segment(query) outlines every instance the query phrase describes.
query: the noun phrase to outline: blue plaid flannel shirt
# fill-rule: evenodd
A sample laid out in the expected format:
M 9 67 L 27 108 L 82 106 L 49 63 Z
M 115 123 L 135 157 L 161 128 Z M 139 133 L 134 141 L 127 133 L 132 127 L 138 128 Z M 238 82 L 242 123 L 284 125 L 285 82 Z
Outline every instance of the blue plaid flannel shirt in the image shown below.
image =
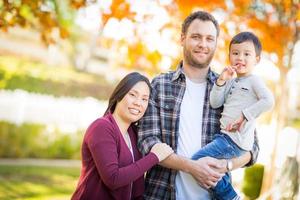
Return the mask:
M 166 143 L 172 147 L 176 153 L 179 130 L 179 125 L 180 107 L 184 94 L 186 86 L 185 77 L 182 70 L 182 64 L 181 62 L 176 71 L 174 71 L 164 74 L 162 74 L 153 79 L 152 84 L 152 89 L 149 102 L 149 105 L 144 116 L 139 122 L 138 141 L 138 146 L 140 150 L 144 155 L 148 153 L 153 145 L 160 142 Z M 149 200 L 176 200 L 175 181 L 177 171 L 175 170 L 156 165 L 149 170 L 146 175 L 144 199 Z M 209 95 L 214 83 L 218 77 L 218 75 L 210 70 L 209 71 L 207 77 L 207 86 L 206 90 L 203 110 L 202 133 L 202 138 L 201 142 L 203 146 L 212 141 L 214 135 L 220 132 L 220 124 L 219 120 L 221 116 L 222 108 L 214 109 L 209 105 Z M 248 165 L 255 164 L 259 150 L 257 138 L 255 135 L 255 143 L 251 152 L 252 158 Z

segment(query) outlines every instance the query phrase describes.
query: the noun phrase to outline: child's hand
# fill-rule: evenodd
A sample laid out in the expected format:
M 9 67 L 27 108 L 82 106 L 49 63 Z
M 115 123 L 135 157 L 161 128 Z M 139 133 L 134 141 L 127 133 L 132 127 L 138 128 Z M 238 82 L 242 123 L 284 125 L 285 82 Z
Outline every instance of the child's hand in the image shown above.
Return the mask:
M 229 67 L 225 67 L 222 72 L 219 78 L 220 79 L 226 81 L 234 77 L 235 73 L 235 68 L 231 66 L 227 66 Z
M 226 131 L 234 132 L 237 131 L 241 131 L 241 130 L 244 126 L 245 122 L 246 124 L 246 120 L 243 114 L 241 117 L 232 123 L 228 124 L 227 128 L 226 126 Z

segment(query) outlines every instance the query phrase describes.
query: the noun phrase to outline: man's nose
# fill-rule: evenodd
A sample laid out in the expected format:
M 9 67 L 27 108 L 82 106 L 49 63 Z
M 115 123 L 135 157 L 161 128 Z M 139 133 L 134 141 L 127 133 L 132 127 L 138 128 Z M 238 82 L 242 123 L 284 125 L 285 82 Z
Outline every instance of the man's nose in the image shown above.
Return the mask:
M 207 42 L 206 42 L 205 38 L 201 38 L 203 39 L 199 39 L 198 44 L 198 46 L 202 47 L 206 47 L 207 46 Z

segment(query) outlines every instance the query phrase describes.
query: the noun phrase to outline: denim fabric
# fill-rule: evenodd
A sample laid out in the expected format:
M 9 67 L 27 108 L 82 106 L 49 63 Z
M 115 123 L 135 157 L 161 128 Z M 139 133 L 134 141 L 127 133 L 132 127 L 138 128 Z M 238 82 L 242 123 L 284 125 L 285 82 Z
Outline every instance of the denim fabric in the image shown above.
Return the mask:
M 247 152 L 238 147 L 231 139 L 228 135 L 221 133 L 220 134 L 216 134 L 212 142 L 211 142 L 199 150 L 198 152 L 193 155 L 192 160 L 196 160 L 202 157 L 207 157 L 205 156 L 213 157 L 219 159 L 230 159 L 236 157 L 238 157 Z M 234 198 L 237 194 L 231 184 L 231 180 L 230 176 L 227 172 L 212 190 L 211 190 L 213 194 L 214 197 L 219 200 L 230 200 Z

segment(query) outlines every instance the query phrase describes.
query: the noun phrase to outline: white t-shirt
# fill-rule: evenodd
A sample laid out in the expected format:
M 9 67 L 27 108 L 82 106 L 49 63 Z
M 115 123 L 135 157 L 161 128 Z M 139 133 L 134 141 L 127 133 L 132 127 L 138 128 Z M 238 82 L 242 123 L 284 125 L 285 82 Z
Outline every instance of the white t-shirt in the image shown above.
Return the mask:
M 206 86 L 207 82 L 201 83 L 195 83 L 190 80 L 186 77 L 186 88 L 184 96 L 182 102 L 180 110 L 179 134 L 178 139 L 177 154 L 185 157 L 190 158 L 201 148 L 202 126 L 202 121 L 203 109 L 205 94 Z M 180 170 L 177 174 L 175 183 L 176 187 L 176 199 L 181 200 L 202 200 L 211 199 L 210 194 L 204 189 L 199 186 L 195 180 L 191 175 L 181 171 Z

